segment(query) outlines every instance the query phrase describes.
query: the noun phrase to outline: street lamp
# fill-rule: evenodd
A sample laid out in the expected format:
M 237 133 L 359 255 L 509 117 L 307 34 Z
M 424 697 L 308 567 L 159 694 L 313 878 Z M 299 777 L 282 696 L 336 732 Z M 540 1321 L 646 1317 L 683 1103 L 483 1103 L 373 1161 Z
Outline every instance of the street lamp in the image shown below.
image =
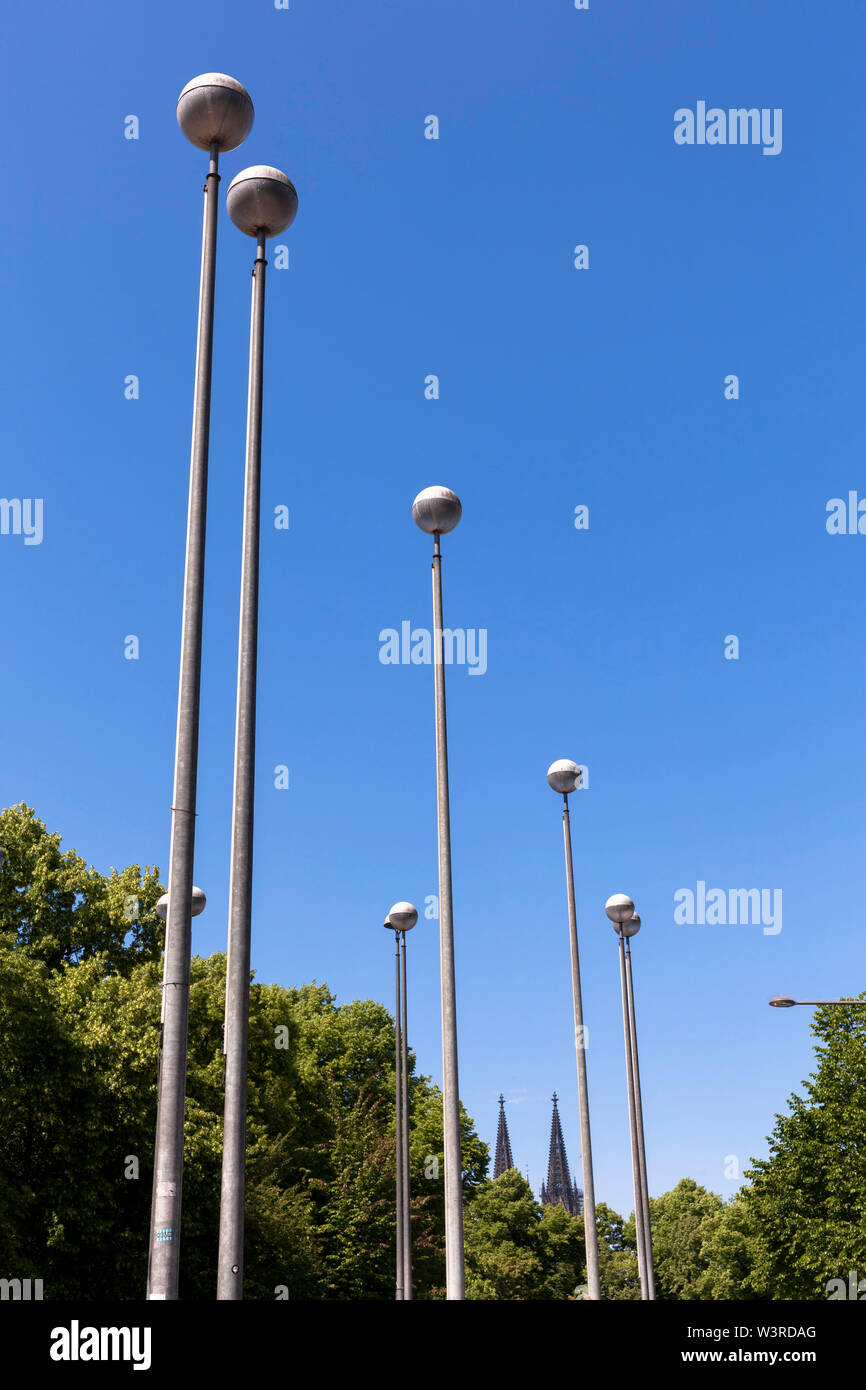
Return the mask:
M 641 918 L 635 913 L 633 900 L 625 894 L 614 894 L 606 901 L 605 911 L 619 937 L 619 949 L 629 1111 L 635 1202 L 635 1215 L 639 1270 L 643 1300 L 655 1301 L 655 1293 L 649 1200 L 636 1028 L 630 940 L 640 930 Z
M 395 977 L 396 991 L 395 1014 L 395 1129 L 396 1151 L 396 1299 L 411 1301 L 412 1295 L 411 1223 L 409 1137 L 408 1054 L 406 960 L 406 932 L 417 924 L 418 912 L 411 903 L 403 901 L 392 905 L 383 925 L 395 933 Z
M 583 1188 L 583 1206 L 589 1299 L 600 1300 L 601 1296 L 593 1176 L 585 1042 L 579 961 L 572 851 L 568 797 L 580 784 L 582 774 L 578 764 L 564 758 L 553 763 L 547 771 L 547 780 L 552 789 L 563 796 L 563 822 L 570 943 L 574 1023 L 577 1066 Z
M 240 1300 L 243 1294 L 244 1215 L 253 843 L 262 416 L 266 238 L 283 232 L 295 219 L 298 201 L 292 182 L 272 166 L 260 165 L 245 169 L 232 180 L 227 193 L 227 211 L 238 229 L 256 239 L 257 249 L 253 270 L 252 291 L 239 637 L 224 1045 L 226 1065 L 218 1263 L 218 1300 Z
M 195 917 L 202 913 L 206 905 L 206 894 L 199 888 L 194 886 L 191 895 L 191 916 Z M 169 896 L 166 892 L 157 901 L 155 908 L 156 915 L 164 922 L 167 920 Z
M 465 1298 L 462 1193 L 462 1161 L 460 1127 L 455 975 L 453 929 L 449 794 L 445 695 L 443 619 L 440 536 L 455 529 L 462 515 L 462 505 L 453 490 L 435 485 L 417 494 L 412 506 L 413 518 L 420 529 L 434 537 L 432 568 L 434 630 L 433 635 L 436 747 L 440 952 L 443 1079 L 444 1188 L 446 1251 L 446 1299 L 459 1301 Z
M 866 1007 L 866 1000 L 848 1000 L 844 999 L 834 1000 L 796 1000 L 789 996 L 781 995 L 772 998 L 769 1002 L 770 1006 L 778 1008 L 788 1008 L 798 1005 L 817 1006 L 824 1007 L 828 1006 L 841 1007 Z
M 166 929 L 164 949 L 163 1044 L 158 1093 L 147 1291 L 148 1300 L 177 1300 L 178 1287 L 189 1000 L 189 986 L 200 688 L 205 539 L 218 197 L 218 154 L 242 145 L 253 123 L 253 103 L 241 83 L 223 74 L 211 73 L 194 78 L 180 93 L 176 117 L 183 132 L 197 148 L 209 151 L 209 168 L 205 185 L 182 627 Z
M 643 1201 L 637 1131 L 634 1077 L 634 1054 L 632 1046 L 631 1027 L 626 974 L 623 927 L 635 916 L 633 900 L 622 893 L 610 897 L 605 905 L 605 911 L 619 936 L 620 969 L 630 1135 L 635 1211 L 636 1238 L 641 1296 L 644 1301 L 649 1298 Z
M 195 917 L 202 913 L 206 904 L 206 896 L 200 888 L 194 886 L 192 890 L 190 916 Z M 156 915 L 163 922 L 167 922 L 169 896 L 166 892 L 157 901 L 155 908 Z M 164 949 L 163 958 L 163 981 L 161 989 L 161 1012 L 160 1023 L 162 1028 L 165 1020 L 165 1004 L 166 958 Z
M 648 1184 L 639 1061 L 636 1028 L 630 939 L 641 929 L 641 917 L 635 912 L 631 919 L 621 926 L 621 939 L 625 939 L 625 960 L 633 1068 L 638 1151 L 643 1208 L 644 1238 L 644 1248 L 649 1300 L 653 1302 L 656 1298 L 654 1276 L 653 1255 Z

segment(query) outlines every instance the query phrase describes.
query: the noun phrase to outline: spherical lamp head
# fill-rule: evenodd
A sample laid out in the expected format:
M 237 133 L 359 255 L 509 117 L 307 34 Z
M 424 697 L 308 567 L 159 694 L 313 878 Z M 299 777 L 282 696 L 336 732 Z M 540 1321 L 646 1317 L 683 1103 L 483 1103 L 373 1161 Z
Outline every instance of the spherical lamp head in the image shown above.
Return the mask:
M 628 923 L 635 916 L 635 910 L 633 900 L 625 894 L 613 894 L 605 904 L 605 912 L 615 927 Z
M 384 926 L 398 932 L 412 929 L 417 922 L 418 913 L 414 905 L 406 901 L 401 901 L 392 906 L 385 920 Z
M 547 773 L 547 780 L 553 790 L 564 795 L 568 795 L 579 787 L 582 775 L 580 767 L 570 759 L 561 759 L 551 764 Z
M 206 894 L 197 887 L 193 887 L 192 891 L 191 914 L 194 918 L 202 913 L 206 904 Z M 162 921 L 166 921 L 168 909 L 168 892 L 160 897 L 155 906 L 156 914 Z
M 278 235 L 290 226 L 297 214 L 298 198 L 294 186 L 285 174 L 272 166 L 258 165 L 245 168 L 232 179 L 227 192 L 226 203 L 230 218 L 240 230 L 251 237 Z
M 641 926 L 641 918 L 636 912 L 631 918 L 620 925 L 613 923 L 614 927 L 617 933 L 629 938 L 637 934 Z
M 177 120 L 184 134 L 198 148 L 209 151 L 214 142 L 222 152 L 233 150 L 241 145 L 248 135 L 254 120 L 253 104 L 247 90 L 236 79 L 220 73 L 208 73 L 196 77 L 184 87 L 177 101 Z
M 429 534 L 446 534 L 456 527 L 462 517 L 462 506 L 456 494 L 445 486 L 432 486 L 421 491 L 414 500 L 412 506 L 413 518 L 419 528 Z
M 780 1008 L 788 1008 L 794 1006 L 796 1002 L 792 997 L 781 995 L 772 998 L 769 1002 L 770 1006 Z

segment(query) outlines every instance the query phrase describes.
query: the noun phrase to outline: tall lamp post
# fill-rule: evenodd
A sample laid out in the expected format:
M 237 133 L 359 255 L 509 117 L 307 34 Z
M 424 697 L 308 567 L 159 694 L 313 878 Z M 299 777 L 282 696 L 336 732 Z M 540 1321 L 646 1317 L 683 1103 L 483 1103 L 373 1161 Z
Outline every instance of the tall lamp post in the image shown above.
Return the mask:
M 163 961 L 163 982 L 161 988 L 161 1005 L 158 1066 L 158 1094 L 161 1089 L 164 1054 L 164 1034 L 166 999 L 165 981 L 166 977 L 166 954 L 164 950 Z M 190 916 L 195 917 L 202 913 L 206 905 L 206 896 L 200 888 L 193 886 L 191 895 Z M 156 915 L 163 923 L 167 923 L 169 898 L 168 893 L 164 893 L 157 901 L 155 908 Z M 156 1167 L 154 1166 L 152 1189 L 152 1212 L 155 1206 L 156 1196 Z M 151 1285 L 151 1267 L 149 1254 L 148 1267 L 148 1290 Z
M 656 1297 L 654 1277 L 653 1254 L 643 1117 L 638 1047 L 637 1040 L 630 940 L 641 927 L 641 919 L 636 913 L 624 927 L 627 994 L 628 998 L 635 1097 L 635 1112 L 638 1142 L 638 1153 L 643 1205 L 644 1246 L 649 1301 L 654 1301 Z
M 183 1132 L 187 1057 L 194 843 L 195 829 L 207 485 L 219 172 L 218 153 L 238 148 L 253 126 L 253 104 L 243 85 L 225 74 L 211 73 L 196 78 L 183 89 L 177 102 L 177 119 L 184 134 L 198 148 L 209 152 L 209 167 L 205 187 L 182 629 L 163 983 L 163 1043 L 158 1092 L 147 1294 L 148 1299 L 177 1300 L 178 1291 L 183 1155 Z
M 434 632 L 433 649 L 435 705 L 440 953 L 442 1036 L 444 1170 L 446 1258 L 446 1299 L 463 1300 L 465 1296 L 462 1191 L 462 1159 L 460 1129 L 455 975 L 453 925 L 449 790 L 445 694 L 443 616 L 440 537 L 458 526 L 463 508 L 455 493 L 446 487 L 432 486 L 417 494 L 412 506 L 413 519 L 422 531 L 435 537 L 432 570 Z
M 283 232 L 294 220 L 299 202 L 292 182 L 272 166 L 258 165 L 245 169 L 232 180 L 227 193 L 227 210 L 238 229 L 256 239 L 257 249 L 252 275 L 252 292 L 236 719 L 224 1046 L 226 1065 L 218 1263 L 218 1300 L 240 1300 L 243 1295 L 243 1264 L 247 1085 L 250 979 L 259 567 L 260 505 L 266 238 Z
M 577 1066 L 583 1188 L 583 1206 L 588 1289 L 590 1300 L 601 1300 L 601 1295 L 594 1190 L 585 1042 L 577 931 L 572 848 L 568 796 L 578 788 L 582 775 L 579 766 L 571 760 L 563 759 L 553 763 L 547 771 L 547 780 L 552 789 L 563 796 L 563 830 L 569 927 L 575 1038 Z
M 418 913 L 412 904 L 404 901 L 394 904 L 385 918 L 384 926 L 395 933 L 395 1128 L 396 1150 L 396 1299 L 410 1301 L 412 1297 L 411 1203 L 409 1150 L 408 1043 L 407 1012 L 406 933 L 417 923 Z
M 630 939 L 640 930 L 641 918 L 634 912 L 634 903 L 626 894 L 615 894 L 606 901 L 605 911 L 619 938 L 619 949 L 626 1065 L 635 1203 L 636 1236 L 642 1300 L 655 1301 L 655 1293 L 650 1215 L 635 1014 Z

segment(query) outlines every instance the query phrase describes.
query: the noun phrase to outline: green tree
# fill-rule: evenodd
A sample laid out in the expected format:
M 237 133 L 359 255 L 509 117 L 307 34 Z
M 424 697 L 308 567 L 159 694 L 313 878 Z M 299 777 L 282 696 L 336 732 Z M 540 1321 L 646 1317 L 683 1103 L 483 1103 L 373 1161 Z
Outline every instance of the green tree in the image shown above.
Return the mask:
M 636 1249 L 635 1227 L 633 1218 L 627 1221 L 604 1203 L 596 1203 L 596 1226 L 598 1243 L 601 1295 L 603 1300 L 639 1300 L 641 1296 Z
M 0 873 L 0 934 L 53 968 L 103 955 L 112 970 L 126 971 L 140 959 L 155 959 L 161 949 L 162 925 L 155 912 L 155 905 L 163 890 L 156 869 L 134 866 L 102 876 L 73 850 L 61 851 L 61 835 L 49 832 L 31 808 L 22 803 L 0 813 L 0 842 L 7 860 Z
M 43 1279 L 47 1298 L 141 1298 L 146 1269 L 158 1068 L 161 967 L 158 950 L 161 925 L 152 910 L 161 890 L 157 871 L 132 867 L 103 877 L 46 831 L 27 806 L 0 815 L 0 839 L 6 854 L 0 877 L 0 1274 Z M 394 1022 L 383 1005 L 369 1000 L 339 1005 L 324 983 L 287 988 L 251 982 L 245 1292 L 255 1298 L 391 1298 L 394 1281 Z M 212 1300 L 215 1288 L 224 1074 L 222 1042 L 226 957 L 218 954 L 191 962 L 181 1281 L 181 1298 Z M 416 1297 L 444 1295 L 441 1096 L 427 1078 L 418 1075 L 410 1052 L 412 1185 Z M 485 1179 L 488 1151 L 462 1111 L 464 1190 L 467 1201 Z
M 828 1280 L 846 1277 L 852 1267 L 866 1275 L 866 1009 L 826 1007 L 816 1010 L 811 1031 L 816 1038 L 817 1069 L 804 1084 L 805 1096 L 791 1095 L 788 1114 L 776 1116 L 767 1160 L 752 1160 L 753 1168 L 744 1175 L 752 1181 L 739 1194 L 753 1231 L 754 1265 L 747 1282 L 754 1293 L 773 1299 L 825 1299 Z
M 49 1231 L 46 1282 L 54 1297 L 83 1297 L 88 1299 L 139 1296 L 146 1259 L 151 1190 L 150 1160 L 154 1136 L 161 969 L 157 961 L 142 961 L 123 974 L 111 970 L 107 954 L 60 967 L 51 977 L 53 1008 L 69 1054 L 62 1078 L 55 1073 L 52 1084 L 63 1096 L 65 1111 L 57 1126 L 44 1130 L 45 1149 L 58 1159 L 59 1169 L 55 1183 L 40 1185 L 39 1194 Z
M 540 1206 L 526 1181 L 515 1168 L 482 1185 L 465 1211 L 464 1220 L 466 1257 L 467 1297 L 474 1300 L 517 1301 L 567 1299 L 581 1281 L 583 1266 L 583 1223 L 558 1206 Z
M 754 1299 L 757 1295 L 752 1285 L 751 1278 L 755 1265 L 759 1235 L 754 1218 L 745 1201 L 739 1195 L 720 1210 L 705 1217 L 702 1226 L 702 1240 L 701 1255 L 705 1268 L 697 1283 L 700 1298 L 713 1301 Z
M 703 1279 L 707 1269 L 707 1258 L 704 1248 L 705 1220 L 719 1216 L 724 1207 L 723 1199 L 700 1186 L 692 1178 L 684 1178 L 670 1191 L 650 1200 L 650 1214 L 653 1249 L 653 1262 L 657 1299 L 687 1300 L 700 1298 Z
M 575 1297 L 575 1290 L 586 1281 L 584 1230 L 583 1217 L 574 1218 L 559 1204 L 541 1206 L 541 1239 L 544 1298 L 564 1300 Z
M 55 1007 L 51 978 L 46 965 L 13 948 L 8 939 L 0 938 L 0 1171 L 0 1270 L 2 1274 L 41 1277 L 51 1224 L 48 1215 L 52 1194 L 61 1190 L 67 1175 L 62 1143 L 57 1142 L 74 1116 L 68 1107 L 75 1094 L 75 1078 L 79 1072 L 77 1051 L 68 1039 Z
M 375 1096 L 375 1084 L 366 1087 L 348 1109 L 341 1101 L 336 1083 L 331 1080 L 329 1113 L 333 1131 L 326 1144 L 328 1177 L 314 1179 L 312 1187 L 322 1197 L 318 1220 L 318 1234 L 322 1253 L 327 1297 L 348 1300 L 392 1297 L 395 1280 L 394 1254 L 395 1188 L 394 1144 L 384 1119 L 382 1100 Z

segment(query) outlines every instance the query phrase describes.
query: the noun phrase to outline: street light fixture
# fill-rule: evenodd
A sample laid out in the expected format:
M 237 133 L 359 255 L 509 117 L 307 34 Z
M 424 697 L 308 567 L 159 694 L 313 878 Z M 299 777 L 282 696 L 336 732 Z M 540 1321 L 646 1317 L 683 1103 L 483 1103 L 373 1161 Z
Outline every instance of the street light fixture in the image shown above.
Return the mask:
M 199 888 L 194 886 L 191 895 L 191 916 L 195 917 L 202 913 L 206 905 L 206 894 Z M 166 892 L 157 901 L 155 908 L 156 914 L 164 923 L 167 919 L 169 896 Z
M 206 897 L 202 889 L 194 886 L 192 890 L 191 901 L 191 917 L 196 917 L 202 913 L 206 905 Z M 167 922 L 169 894 L 165 893 L 157 901 L 155 908 L 156 915 L 163 922 Z M 160 1024 L 164 1026 L 165 1004 L 165 950 L 163 956 L 163 983 L 161 989 L 161 1011 Z
M 589 1299 L 600 1300 L 601 1296 L 592 1158 L 585 1043 L 577 931 L 572 850 L 568 796 L 579 787 L 582 775 L 580 767 L 571 760 L 563 759 L 552 763 L 547 772 L 547 780 L 552 789 L 563 796 L 563 831 L 565 856 L 575 1038 L 577 1067 L 583 1189 L 583 1207 Z
M 270 166 L 254 165 L 237 174 L 227 190 L 227 211 L 238 229 L 257 240 L 252 286 L 238 665 L 224 1044 L 226 1064 L 218 1265 L 218 1300 L 240 1300 L 243 1295 L 244 1218 L 252 892 L 260 520 L 264 315 L 265 300 L 265 238 L 282 233 L 293 221 L 299 205 L 295 188 L 285 174 Z
M 445 695 L 443 617 L 440 536 L 455 529 L 463 512 L 458 496 L 447 487 L 432 486 L 417 494 L 412 506 L 413 518 L 420 529 L 434 537 L 432 568 L 434 633 L 433 639 L 436 751 L 441 1000 L 442 1028 L 444 1179 L 446 1253 L 446 1298 L 452 1301 L 465 1299 L 462 1191 L 462 1160 L 460 1127 L 450 828 L 450 816 Z
M 395 1130 L 396 1156 L 396 1300 L 412 1301 L 411 1215 L 409 1147 L 408 1047 L 407 1012 L 406 933 L 417 923 L 418 912 L 410 902 L 402 901 L 393 905 L 385 919 L 384 926 L 395 933 L 395 981 L 396 991 L 395 1014 Z
M 630 940 L 641 928 L 641 919 L 635 911 L 632 899 L 625 894 L 614 894 L 607 901 L 604 909 L 619 938 L 620 967 L 634 1189 L 635 1193 L 635 1218 L 642 1300 L 655 1301 L 655 1292 L 649 1201 L 636 1028 Z
M 147 1289 L 147 1299 L 176 1301 L 178 1292 L 183 1156 L 183 1141 L 188 1035 L 190 958 L 201 664 L 203 597 L 218 200 L 218 153 L 239 147 L 249 132 L 254 119 L 252 100 L 240 82 L 223 74 L 209 72 L 187 84 L 177 101 L 177 120 L 183 132 L 197 148 L 209 151 L 209 167 L 205 185 L 182 628 L 163 984 L 163 1046 L 159 1075 Z
M 778 1008 L 787 1008 L 799 1005 L 805 1005 L 813 1007 L 824 1007 L 828 1006 L 841 1007 L 866 1007 L 866 1000 L 848 1000 L 844 999 L 834 1000 L 796 1000 L 789 996 L 781 995 L 772 998 L 769 1002 L 770 1006 Z

